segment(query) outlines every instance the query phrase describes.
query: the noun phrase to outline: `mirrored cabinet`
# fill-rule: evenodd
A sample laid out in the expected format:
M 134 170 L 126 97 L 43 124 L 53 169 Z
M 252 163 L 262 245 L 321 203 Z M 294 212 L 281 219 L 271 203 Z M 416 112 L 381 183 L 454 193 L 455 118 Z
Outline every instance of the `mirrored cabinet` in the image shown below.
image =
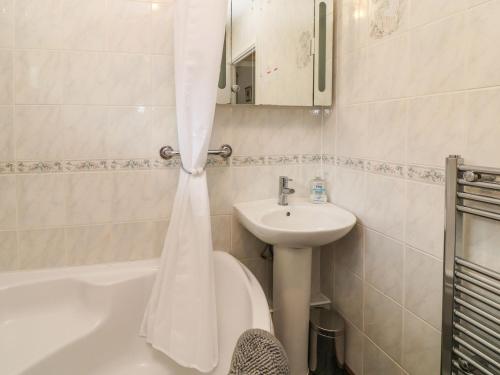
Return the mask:
M 218 88 L 218 104 L 240 104 L 294 106 L 330 106 L 332 102 L 333 70 L 333 0 L 230 0 L 226 30 L 226 39 L 221 64 L 221 71 Z

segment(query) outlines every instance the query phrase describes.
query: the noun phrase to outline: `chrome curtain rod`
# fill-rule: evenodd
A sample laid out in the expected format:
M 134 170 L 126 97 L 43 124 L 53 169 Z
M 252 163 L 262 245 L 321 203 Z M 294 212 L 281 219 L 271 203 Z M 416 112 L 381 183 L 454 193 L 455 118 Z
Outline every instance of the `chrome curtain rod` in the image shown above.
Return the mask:
M 223 144 L 219 149 L 215 150 L 208 150 L 208 154 L 211 155 L 218 155 L 225 159 L 229 158 L 232 154 L 233 151 L 231 146 L 227 144 Z M 172 147 L 167 145 L 167 146 L 162 147 L 159 152 L 161 158 L 168 160 L 175 156 L 179 156 L 180 152 L 179 151 L 175 151 Z

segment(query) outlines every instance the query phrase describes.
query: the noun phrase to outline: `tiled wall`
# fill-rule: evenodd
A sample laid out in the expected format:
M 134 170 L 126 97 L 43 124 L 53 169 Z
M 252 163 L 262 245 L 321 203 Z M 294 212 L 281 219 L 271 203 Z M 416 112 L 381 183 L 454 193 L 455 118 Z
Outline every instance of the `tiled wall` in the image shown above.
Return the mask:
M 322 253 L 334 258 L 329 274 L 322 275 L 324 285 L 330 286 L 337 307 L 347 320 L 347 363 L 356 374 L 392 374 L 439 375 L 440 347 L 444 202 L 444 158 L 450 154 L 462 154 L 469 164 L 500 166 L 500 82 L 498 41 L 500 37 L 500 1 L 446 0 L 338 0 L 337 5 L 337 74 L 336 117 L 328 120 L 324 130 L 332 201 L 354 212 L 360 218 L 356 229 L 347 237 Z M 476 258 L 491 266 L 500 264 L 496 247 L 486 240 L 498 237 L 499 227 L 484 219 L 470 232 L 469 242 L 476 245 Z
M 178 162 L 165 163 L 156 156 L 160 146 L 167 144 L 177 147 L 173 71 L 172 8 L 174 0 L 143 1 L 125 0 L 0 0 L 0 271 L 139 259 L 158 256 L 161 250 L 176 186 L 179 167 Z M 217 108 L 212 144 L 215 149 L 223 143 L 231 143 L 236 155 L 229 164 L 213 159 L 208 172 L 213 218 L 215 248 L 230 251 L 244 261 L 268 284 L 270 265 L 258 257 L 262 246 L 232 220 L 232 202 L 276 196 L 278 174 L 294 176 L 300 192 L 305 192 L 305 183 L 319 166 L 322 114 L 306 109 L 232 107 Z

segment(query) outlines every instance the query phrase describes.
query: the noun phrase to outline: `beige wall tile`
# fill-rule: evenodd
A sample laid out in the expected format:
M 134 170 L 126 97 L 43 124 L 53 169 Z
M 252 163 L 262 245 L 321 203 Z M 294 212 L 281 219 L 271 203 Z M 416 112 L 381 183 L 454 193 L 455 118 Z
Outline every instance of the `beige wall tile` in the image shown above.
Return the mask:
M 467 14 L 468 29 L 470 33 L 470 39 L 467 60 L 467 82 L 469 87 L 488 87 L 500 84 L 500 74 L 497 68 L 500 55 L 496 43 L 500 37 L 500 29 L 497 21 L 500 16 L 500 3 L 497 1 L 492 1 L 471 9 Z
M 16 152 L 17 160 L 58 160 L 62 159 L 64 150 L 64 134 L 61 121 L 60 108 L 57 106 L 17 106 L 15 112 L 14 117 L 16 133 Z
M 360 48 L 366 45 L 368 41 L 369 29 L 369 22 L 368 18 L 369 8 L 369 0 L 356 0 L 354 1 L 345 1 L 341 2 L 342 6 L 342 24 L 341 28 L 342 34 L 341 42 L 342 46 L 342 53 L 346 53 Z
M 439 332 L 417 318 L 410 313 L 405 312 L 405 334 L 403 360 L 403 366 L 411 375 L 419 375 L 440 374 L 440 368 L 441 338 Z
M 17 270 L 19 266 L 18 261 L 17 231 L 0 231 L 0 272 L 10 271 Z
M 232 255 L 239 259 L 247 259 L 258 258 L 267 245 L 258 239 L 245 229 L 238 221 L 234 215 L 233 216 L 231 226 L 231 251 Z
M 8 50 L 0 50 L 0 105 L 6 105 L 13 104 L 13 72 L 12 55 L 12 51 Z
M 213 250 L 221 251 L 230 252 L 231 244 L 231 215 L 218 215 L 211 217 Z
M 335 308 L 347 319 L 359 329 L 363 329 L 363 281 L 358 277 L 349 271 L 336 267 L 334 275 L 335 279 L 334 298 L 335 298 L 334 303 Z
M 352 371 L 356 374 L 363 374 L 363 346 L 364 336 L 361 331 L 354 326 L 347 322 L 346 321 L 345 328 L 345 359 L 346 363 Z
M 405 180 L 392 178 L 371 174 L 367 174 L 366 197 L 365 222 L 367 226 L 396 239 L 402 240 L 404 237 Z
M 362 226 L 358 224 L 344 237 L 332 245 L 332 250 L 335 255 L 335 262 L 337 266 L 347 270 L 349 270 L 362 279 L 364 276 L 363 272 L 364 266 L 364 230 Z
M 15 68 L 15 102 L 18 104 L 57 104 L 61 103 L 62 97 L 62 77 L 61 73 L 62 69 L 61 58 L 59 51 L 47 50 L 26 50 L 15 52 L 14 60 Z
M 156 106 L 175 106 L 174 61 L 172 56 L 164 55 L 154 55 L 152 58 L 152 104 Z
M 152 34 L 151 24 L 152 10 L 151 3 L 128 0 L 108 0 L 108 11 L 107 18 L 109 34 L 108 37 L 108 48 L 113 51 L 149 53 L 151 49 Z
M 404 245 L 389 238 L 377 232 L 367 229 L 365 236 L 365 281 L 371 284 L 388 296 L 392 298 L 397 302 L 401 304 L 403 295 L 403 276 L 404 254 Z
M 21 175 L 17 176 L 17 197 L 19 226 L 22 228 L 33 228 L 58 225 L 65 225 L 67 222 L 66 218 L 65 195 L 65 176 L 53 174 L 43 174 L 39 175 Z
M 68 264 L 73 266 L 82 265 L 87 265 L 99 263 L 109 262 L 113 261 L 116 250 L 111 248 L 112 224 L 107 224 L 103 225 L 83 226 L 65 228 L 65 245 L 67 252 Z
M 61 56 L 62 62 L 62 80 L 63 100 L 64 104 L 82 105 L 91 104 L 101 105 L 110 104 L 123 104 L 111 102 L 110 97 L 112 71 L 116 74 L 116 70 L 121 66 L 114 61 L 115 65 L 111 65 L 111 55 L 106 53 L 90 52 L 82 52 L 64 51 Z
M 146 202 L 147 206 L 146 208 L 150 210 L 149 217 L 156 220 L 161 219 L 165 220 L 170 218 L 175 197 L 177 191 L 179 171 L 176 169 L 167 169 L 165 170 L 153 170 L 151 175 L 152 181 L 152 194 L 150 202 Z
M 19 265 L 20 269 L 49 268 L 67 266 L 67 259 L 64 240 L 64 229 L 60 228 L 48 229 L 28 231 L 19 231 Z
M 127 54 L 111 54 L 109 62 L 112 68 L 109 72 L 109 104 L 114 105 L 134 105 L 138 106 L 151 104 L 152 78 L 156 83 L 157 76 L 152 76 L 152 67 L 151 62 L 154 57 L 145 55 Z M 171 105 L 172 103 L 155 102 L 156 105 Z M 161 69 L 169 69 L 169 65 L 167 61 Z
M 0 0 L 0 48 L 8 48 L 12 47 L 13 43 L 14 19 L 14 0 Z
M 157 256 L 157 249 L 155 249 L 155 241 L 151 241 L 158 236 L 157 232 L 158 228 L 154 222 L 138 222 L 132 223 L 114 224 L 112 228 L 111 243 L 111 248 L 113 252 L 113 261 L 128 261 L 152 258 Z
M 232 206 L 232 172 L 232 168 L 209 168 L 207 171 L 207 180 L 209 193 L 211 213 L 214 215 L 224 215 L 231 214 L 233 209 Z
M 382 42 L 369 47 L 366 51 L 366 84 L 363 90 L 362 98 L 367 101 L 397 98 L 405 96 L 408 92 L 408 88 L 410 80 L 410 46 L 408 32 L 396 37 L 392 37 Z
M 74 225 L 103 223 L 111 221 L 112 217 L 112 210 L 114 187 L 114 180 L 111 173 L 77 173 L 66 175 L 66 186 L 67 190 L 66 194 L 67 224 Z
M 407 137 L 408 141 L 407 157 L 408 163 L 413 164 L 437 166 L 443 168 L 446 157 L 451 154 L 459 154 L 465 151 L 465 136 L 467 116 L 467 94 L 458 93 L 417 98 L 409 101 L 409 121 Z
M 159 149 L 164 146 L 169 145 L 174 149 L 178 150 L 177 124 L 176 119 L 176 108 L 173 106 L 167 106 L 163 107 L 152 107 L 152 132 L 151 153 L 151 157 L 158 157 Z M 220 145 L 216 146 L 220 148 Z
M 403 375 L 404 373 L 400 367 L 388 356 L 367 338 L 365 338 L 364 343 L 363 374 L 366 375 Z
M 465 88 L 465 70 L 466 50 L 463 45 L 466 38 L 465 19 L 464 14 L 458 14 L 436 23 L 429 24 L 421 28 L 415 29 L 410 32 L 410 78 L 409 95 L 420 95 L 457 90 Z
M 442 300 L 442 288 L 443 264 L 439 261 L 413 249 L 407 247 L 406 252 L 405 279 L 405 307 L 437 329 L 441 330 L 442 308 L 441 310 Z
M 369 105 L 369 126 L 365 127 L 364 132 L 368 132 L 369 146 L 366 153 L 369 159 L 373 159 L 390 162 L 401 163 L 406 162 L 405 145 L 407 126 L 407 114 L 408 101 L 391 101 L 389 102 L 383 102 Z
M 108 25 L 106 17 L 105 6 L 101 0 L 88 0 L 84 1 L 76 0 L 64 0 L 62 3 L 62 49 L 102 51 L 106 49 L 107 39 L 107 32 L 106 30 Z
M 13 160 L 15 153 L 14 154 L 15 147 L 14 134 L 13 111 L 13 106 L 0 106 L 0 135 L 1 133 L 0 142 L 0 160 Z
M 467 9 L 469 1 L 467 0 L 410 0 L 410 10 L 409 14 L 410 18 L 410 27 L 416 27 L 437 20 Z
M 500 109 L 500 89 L 496 88 L 494 89 L 477 91 L 469 93 L 469 109 L 467 119 L 467 145 L 464 157 L 466 157 L 468 162 L 473 164 L 482 165 L 496 166 L 500 165 L 500 149 L 496 141 L 500 135 L 500 121 L 499 117 Z
M 335 169 L 335 178 L 331 194 L 331 201 L 336 204 L 349 210 L 357 216 L 358 220 L 364 221 L 366 218 L 366 175 L 364 172 L 341 167 Z
M 15 5 L 15 42 L 17 48 L 35 48 L 56 49 L 61 47 L 62 31 L 62 27 L 61 0 L 16 0 Z
M 64 148 L 64 159 L 71 160 L 100 159 L 105 159 L 111 156 L 107 142 L 108 128 L 108 108 L 100 106 L 61 106 L 61 121 L 63 130 Z M 128 144 L 123 147 L 133 146 Z
M 406 220 L 406 242 L 412 246 L 424 251 L 440 259 L 443 257 L 444 231 L 444 194 L 444 188 L 441 186 L 427 184 L 408 182 L 407 187 Z
M 154 193 L 155 187 L 153 184 L 153 176 L 152 171 L 140 171 L 130 172 L 114 173 L 114 188 L 112 212 L 112 219 L 115 221 L 128 221 L 152 219 L 152 208 L 155 198 Z
M 150 108 L 139 106 L 137 107 L 110 107 L 108 111 L 108 122 L 106 128 L 105 144 L 106 144 L 109 158 L 125 159 L 130 158 L 148 158 L 150 155 L 152 131 L 151 111 Z
M 402 307 L 373 288 L 368 285 L 365 289 L 364 306 L 365 332 L 368 337 L 381 348 L 397 362 L 401 362 L 402 342 L 402 324 L 403 314 Z
M 16 180 L 15 176 L 0 176 L 0 230 L 11 229 L 15 229 L 17 224 L 16 201 Z
M 369 106 L 364 104 L 346 107 L 339 110 L 339 122 L 337 132 L 338 139 L 337 144 L 338 154 L 341 156 L 346 156 L 360 158 L 366 158 L 368 153 L 369 131 Z
M 260 199 L 264 199 L 276 197 L 277 182 L 273 178 L 274 175 L 272 167 L 237 167 L 233 168 L 232 175 L 233 180 L 232 185 L 233 202 L 236 203 Z
M 162 3 L 152 3 L 152 36 L 151 47 L 153 53 L 173 55 L 174 15 L 174 0 L 168 0 Z

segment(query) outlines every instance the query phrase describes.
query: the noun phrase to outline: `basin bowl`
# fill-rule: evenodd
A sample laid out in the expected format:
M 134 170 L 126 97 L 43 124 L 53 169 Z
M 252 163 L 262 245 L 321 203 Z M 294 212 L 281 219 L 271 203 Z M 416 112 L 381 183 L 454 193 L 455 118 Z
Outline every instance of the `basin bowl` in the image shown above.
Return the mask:
M 348 233 L 356 223 L 356 217 L 349 212 L 331 203 L 319 204 L 313 204 L 304 199 L 294 199 L 286 206 L 280 206 L 275 199 L 264 200 L 241 203 L 235 205 L 236 216 L 243 226 L 262 241 L 269 244 L 297 248 L 322 246 L 340 239 Z

